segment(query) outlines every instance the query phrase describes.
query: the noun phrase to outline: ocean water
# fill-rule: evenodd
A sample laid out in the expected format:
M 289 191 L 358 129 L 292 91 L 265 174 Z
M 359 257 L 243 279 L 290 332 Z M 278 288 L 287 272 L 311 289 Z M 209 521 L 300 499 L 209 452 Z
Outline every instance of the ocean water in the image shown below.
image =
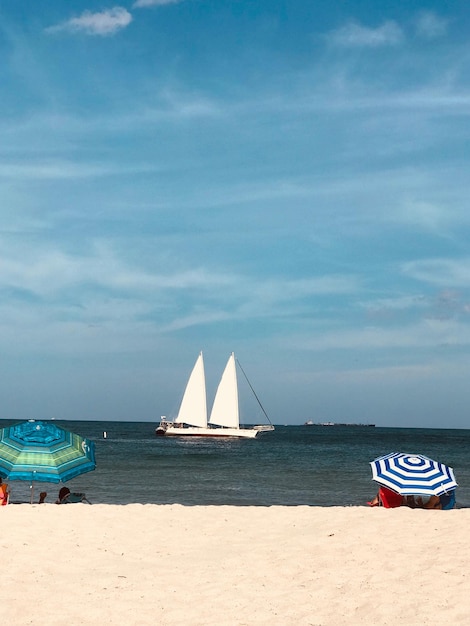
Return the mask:
M 262 434 L 253 440 L 155 437 L 155 423 L 129 422 L 65 422 L 57 420 L 57 424 L 96 441 L 96 470 L 69 481 L 67 485 L 71 490 L 84 492 L 92 503 L 124 504 L 131 503 L 154 504 L 265 506 L 273 505 L 350 506 L 362 505 L 376 493 L 376 485 L 372 480 L 369 462 L 380 455 L 396 451 L 424 454 L 453 467 L 458 482 L 457 499 L 459 507 L 470 507 L 470 430 L 422 429 L 340 426 L 276 426 L 275 431 Z M 12 502 L 28 502 L 30 498 L 30 485 L 21 481 L 12 481 Z M 42 489 L 48 492 L 47 502 L 54 502 L 61 484 L 37 483 L 34 487 L 34 502 Z M 0 426 L 10 425 L 11 421 L 0 420 Z

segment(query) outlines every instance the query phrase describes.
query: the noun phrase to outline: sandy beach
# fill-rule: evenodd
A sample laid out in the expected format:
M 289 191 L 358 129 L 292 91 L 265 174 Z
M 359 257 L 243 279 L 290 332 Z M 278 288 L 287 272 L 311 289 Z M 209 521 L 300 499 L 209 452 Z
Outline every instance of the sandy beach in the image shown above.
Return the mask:
M 100 624 L 139 625 L 294 625 L 335 626 L 350 624 L 469 624 L 470 548 L 468 537 L 470 510 L 436 511 L 358 507 L 196 507 L 145 505 L 20 505 L 3 506 L 0 511 L 2 559 L 1 584 L 3 600 L 2 623 L 10 625 Z

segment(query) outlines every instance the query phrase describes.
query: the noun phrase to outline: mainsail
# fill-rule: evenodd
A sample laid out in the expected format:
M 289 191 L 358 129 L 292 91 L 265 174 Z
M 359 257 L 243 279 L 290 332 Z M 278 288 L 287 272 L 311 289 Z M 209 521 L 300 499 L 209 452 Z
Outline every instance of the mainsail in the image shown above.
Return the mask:
M 239 428 L 239 415 L 238 392 L 236 368 L 234 353 L 232 353 L 228 361 L 219 384 L 212 409 L 209 422 L 215 425 L 233 428 Z

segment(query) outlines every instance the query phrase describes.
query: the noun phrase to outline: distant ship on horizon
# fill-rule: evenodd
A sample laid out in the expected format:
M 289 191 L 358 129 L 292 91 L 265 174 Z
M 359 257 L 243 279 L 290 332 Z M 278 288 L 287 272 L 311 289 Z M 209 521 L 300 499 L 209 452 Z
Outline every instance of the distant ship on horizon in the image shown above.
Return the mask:
M 375 424 L 367 423 L 368 424 L 362 423 L 340 423 L 328 421 L 326 422 L 319 422 L 315 423 L 313 420 L 309 420 L 303 423 L 306 426 L 333 426 L 364 427 L 375 427 Z

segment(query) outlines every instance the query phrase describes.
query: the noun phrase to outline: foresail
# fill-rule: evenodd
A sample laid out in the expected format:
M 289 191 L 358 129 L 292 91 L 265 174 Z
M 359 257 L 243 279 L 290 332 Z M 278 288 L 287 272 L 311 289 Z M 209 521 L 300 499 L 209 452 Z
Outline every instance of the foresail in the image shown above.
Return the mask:
M 239 428 L 239 416 L 238 391 L 235 358 L 233 352 L 228 361 L 219 384 L 212 409 L 210 419 L 210 423 L 215 425 L 235 428 Z
M 190 375 L 177 417 L 175 422 L 188 424 L 192 426 L 207 427 L 207 412 L 206 389 L 204 367 L 203 356 L 201 352 Z

